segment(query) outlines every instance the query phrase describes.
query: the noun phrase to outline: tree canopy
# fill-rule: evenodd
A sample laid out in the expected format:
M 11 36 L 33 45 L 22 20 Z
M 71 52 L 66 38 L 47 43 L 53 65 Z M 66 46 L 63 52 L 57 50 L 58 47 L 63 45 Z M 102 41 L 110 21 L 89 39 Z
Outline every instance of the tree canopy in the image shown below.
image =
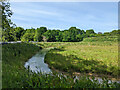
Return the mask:
M 11 17 L 13 13 L 10 9 L 10 3 L 8 2 L 2 2 L 1 6 L 0 4 L 1 9 L 0 9 L 2 13 L 2 39 L 3 43 L 5 41 L 35 41 L 39 42 L 43 41 L 52 42 L 78 42 L 83 40 L 84 38 L 89 37 L 93 37 L 109 35 L 119 35 L 118 30 L 114 30 L 111 32 L 106 32 L 102 34 L 103 33 L 94 33 L 96 32 L 92 29 L 86 30 L 86 31 L 75 27 L 71 27 L 67 30 L 61 30 L 63 31 L 54 29 L 52 30 L 46 28 L 48 27 L 41 27 L 34 29 L 36 28 L 27 29 L 21 28 L 23 27 L 18 27 L 11 21 L 10 17 Z

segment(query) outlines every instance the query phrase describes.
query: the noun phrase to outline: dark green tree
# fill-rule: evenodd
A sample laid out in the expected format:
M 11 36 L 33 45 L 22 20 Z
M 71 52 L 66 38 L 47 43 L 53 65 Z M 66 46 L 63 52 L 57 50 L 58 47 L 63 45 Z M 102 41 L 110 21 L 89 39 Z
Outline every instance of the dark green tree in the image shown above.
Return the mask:
M 2 10 L 2 40 L 5 41 L 12 41 L 16 40 L 15 35 L 13 28 L 17 26 L 14 24 L 13 23 L 10 18 L 11 17 L 13 13 L 10 9 L 10 3 L 8 2 L 2 2 L 2 5 L 0 5 L 1 9 L 0 10 Z
M 24 34 L 21 38 L 21 41 L 28 41 L 26 42 L 30 41 L 34 41 L 35 31 L 35 29 L 33 28 L 29 29 L 26 29 Z
M 14 30 L 16 37 L 17 40 L 21 40 L 21 37 L 24 35 L 25 31 L 22 27 L 18 27 L 14 28 Z
M 114 31 L 110 32 L 110 35 L 118 35 L 118 30 L 112 30 Z
M 62 41 L 65 42 L 70 42 L 71 40 L 71 36 L 69 31 L 67 30 L 65 30 L 62 35 L 63 35 L 63 37 Z
M 47 28 L 45 27 L 41 27 L 36 29 L 39 30 L 39 34 L 41 34 L 41 35 L 47 31 Z
M 37 28 L 35 31 L 34 41 L 40 41 L 38 42 L 42 41 L 43 37 L 46 37 L 44 36 L 43 36 L 43 32 L 44 34 L 47 30 L 47 28 L 45 27 L 39 27 L 41 28 Z
M 59 39 L 59 32 L 61 31 L 57 30 L 47 30 L 44 34 L 44 35 L 47 39 L 48 42 L 55 42 L 59 40 L 58 37 Z
M 91 30 L 86 30 L 86 37 L 89 37 L 94 35 L 95 33 L 93 29 L 89 29 Z M 91 36 L 91 34 L 92 34 L 92 35 Z

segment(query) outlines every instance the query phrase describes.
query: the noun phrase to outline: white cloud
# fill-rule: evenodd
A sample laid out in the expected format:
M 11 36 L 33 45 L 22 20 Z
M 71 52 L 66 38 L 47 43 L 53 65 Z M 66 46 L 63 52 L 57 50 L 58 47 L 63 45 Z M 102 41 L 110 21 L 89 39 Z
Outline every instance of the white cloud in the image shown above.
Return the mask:
M 103 9 L 94 4 L 92 6 L 88 4 L 84 6 L 84 3 L 77 3 L 77 6 L 76 3 L 67 3 L 69 4 L 63 3 L 54 3 L 56 4 L 50 3 L 14 3 L 13 1 L 12 8 L 14 13 L 12 17 L 14 22 L 19 26 L 24 26 L 24 28 L 36 27 L 45 26 L 51 29 L 52 28 L 61 28 L 65 29 L 67 27 L 76 26 L 80 28 L 87 29 L 93 28 L 95 30 L 99 29 L 100 30 L 111 30 L 111 28 L 113 28 L 117 27 L 117 23 L 116 18 L 118 14 L 116 14 L 115 8 L 114 11 L 112 9 L 108 10 L 108 9 L 103 10 Z M 116 7 L 118 6 L 113 5 Z M 110 5 L 109 7 L 111 7 Z M 71 7 L 72 6 L 74 7 Z
M 57 12 L 53 12 L 42 10 L 38 10 L 32 9 L 34 10 L 30 10 L 34 13 L 36 13 L 49 15 L 55 15 L 55 16 L 59 14 Z

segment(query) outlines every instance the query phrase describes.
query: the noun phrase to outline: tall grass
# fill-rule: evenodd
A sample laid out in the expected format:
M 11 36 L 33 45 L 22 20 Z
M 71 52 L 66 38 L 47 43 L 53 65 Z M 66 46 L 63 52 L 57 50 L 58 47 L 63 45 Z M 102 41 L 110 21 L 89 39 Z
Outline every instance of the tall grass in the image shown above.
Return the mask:
M 89 73 L 95 73 L 99 75 L 102 74 L 109 75 L 116 78 L 120 73 L 120 71 L 118 69 L 118 44 L 113 40 L 115 39 L 116 41 L 116 37 L 114 38 L 113 37 L 107 37 L 107 39 L 103 37 L 105 39 L 101 40 L 105 42 L 103 42 L 99 41 L 100 37 L 94 37 L 94 38 L 88 38 L 82 42 L 66 42 L 60 46 L 59 46 L 56 44 L 57 49 L 51 50 L 46 54 L 45 58 L 45 62 L 47 62 L 48 63 L 50 68 L 54 68 L 63 71 L 68 72 L 72 72 Z M 109 38 L 111 39 L 111 41 L 107 41 L 108 39 Z M 94 39 L 96 38 L 97 41 L 94 41 Z M 93 42 L 89 41 L 92 39 Z
M 96 42 L 97 41 L 102 42 L 109 41 L 114 42 L 118 42 L 118 36 L 97 36 L 99 37 L 94 37 L 84 38 L 84 40 L 82 41 L 87 42 Z
M 78 69 L 79 65 L 81 67 L 78 62 L 79 61 L 83 62 L 84 61 L 83 59 L 79 60 L 80 58 L 78 57 L 77 50 L 77 46 L 75 50 L 75 48 L 72 48 L 76 46 L 76 45 L 80 46 L 80 44 L 78 43 L 37 43 L 39 44 L 38 46 L 31 44 L 23 43 L 19 44 L 9 44 L 3 45 L 2 52 L 2 62 L 3 60 L 2 68 L 3 66 L 2 82 L 3 88 L 119 88 L 120 86 L 120 84 L 119 83 L 111 82 L 113 83 L 108 83 L 108 79 L 104 79 L 102 84 L 98 83 L 98 80 L 95 80 L 94 76 L 92 79 L 93 81 L 90 80 L 88 75 L 87 78 L 83 76 L 79 77 L 79 80 L 75 80 L 74 78 L 76 77 L 68 75 L 67 76 L 61 75 L 57 73 L 56 72 L 51 75 L 50 74 L 46 74 L 44 75 L 41 73 L 35 74 L 37 73 L 32 73 L 31 71 L 24 68 L 24 65 L 26 61 L 30 58 L 37 52 L 41 49 L 37 46 L 45 47 L 56 47 L 55 49 L 50 51 L 45 58 L 46 58 L 47 64 L 50 60 L 49 66 L 57 68 L 58 69 L 62 68 L 62 69 L 69 72 L 73 69 L 72 68 L 76 69 L 77 66 Z M 78 63 L 78 68 L 77 65 L 75 68 L 74 64 L 77 63 Z M 85 66 L 88 62 L 88 61 L 86 62 L 85 60 L 84 64 Z M 59 66 L 62 65 L 63 67 Z M 80 69 L 79 67 L 78 72 Z M 91 63 L 93 62 L 91 61 L 90 61 Z M 84 45 L 86 44 L 81 44 Z M 79 47 L 78 50 L 80 49 Z M 94 63 L 96 63 L 95 61 Z M 56 63 L 56 67 L 55 66 Z M 74 55 L 71 55 L 72 54 Z
M 17 43 L 19 44 L 7 44 L 2 46 L 2 72 L 3 70 L 2 75 L 2 82 L 3 88 L 12 87 L 19 87 L 23 86 L 24 83 L 22 83 L 22 80 L 24 80 L 24 78 L 23 74 L 27 73 L 26 72 L 24 66 L 25 62 L 30 58 L 39 50 L 40 50 L 40 48 L 32 44 L 20 43 L 22 44 Z

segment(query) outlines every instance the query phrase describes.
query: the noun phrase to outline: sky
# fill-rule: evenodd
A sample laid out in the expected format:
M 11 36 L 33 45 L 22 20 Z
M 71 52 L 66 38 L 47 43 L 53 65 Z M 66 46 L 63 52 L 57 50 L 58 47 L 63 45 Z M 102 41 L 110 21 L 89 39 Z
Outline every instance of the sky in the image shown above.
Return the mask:
M 93 29 L 96 33 L 99 32 L 109 32 L 115 29 L 118 29 L 118 3 L 116 2 L 11 2 L 11 9 L 13 12 L 13 14 L 11 18 L 14 23 L 19 27 L 19 26 L 22 27 L 26 29 L 31 28 L 38 28 L 43 26 L 48 28 L 49 29 L 58 29 L 63 30 L 68 29 L 71 27 L 76 27 L 80 29 L 85 30 Z

